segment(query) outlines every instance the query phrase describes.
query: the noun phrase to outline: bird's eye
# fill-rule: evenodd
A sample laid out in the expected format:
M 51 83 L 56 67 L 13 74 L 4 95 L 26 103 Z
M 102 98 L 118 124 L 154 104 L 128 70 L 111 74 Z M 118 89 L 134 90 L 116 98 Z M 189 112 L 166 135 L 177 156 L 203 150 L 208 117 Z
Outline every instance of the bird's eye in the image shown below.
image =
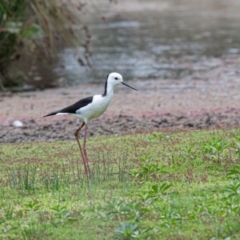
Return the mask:
M 118 80 L 118 77 L 115 77 L 115 80 Z

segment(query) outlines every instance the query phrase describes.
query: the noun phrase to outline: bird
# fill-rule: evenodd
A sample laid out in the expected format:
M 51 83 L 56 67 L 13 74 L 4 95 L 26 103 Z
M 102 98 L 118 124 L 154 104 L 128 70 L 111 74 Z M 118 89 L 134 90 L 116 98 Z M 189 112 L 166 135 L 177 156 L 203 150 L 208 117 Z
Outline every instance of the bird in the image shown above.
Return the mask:
M 107 77 L 105 82 L 104 91 L 102 95 L 96 95 L 84 98 L 71 105 L 59 110 L 52 112 L 42 117 L 47 117 L 55 115 L 69 115 L 74 116 L 80 119 L 82 123 L 79 128 L 78 127 L 74 133 L 80 152 L 81 158 L 82 156 L 85 172 L 85 173 L 89 178 L 91 173 L 90 171 L 89 160 L 87 156 L 86 147 L 86 141 L 88 128 L 88 124 L 90 120 L 97 118 L 103 114 L 108 107 L 113 97 L 114 92 L 114 88 L 118 85 L 122 84 L 134 90 L 138 91 L 137 89 L 132 87 L 124 82 L 122 75 L 116 72 L 111 72 Z M 84 133 L 83 150 L 80 143 L 78 135 L 80 131 L 85 125 Z

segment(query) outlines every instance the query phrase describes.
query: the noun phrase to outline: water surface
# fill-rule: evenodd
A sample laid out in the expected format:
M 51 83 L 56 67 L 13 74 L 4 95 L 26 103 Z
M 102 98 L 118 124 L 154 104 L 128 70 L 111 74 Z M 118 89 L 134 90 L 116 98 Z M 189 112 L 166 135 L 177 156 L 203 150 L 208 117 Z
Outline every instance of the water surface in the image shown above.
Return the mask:
M 95 14 L 97 16 L 86 20 L 92 35 L 91 49 L 93 53 L 91 60 L 92 68 L 84 67 L 79 64 L 76 57 L 76 49 L 65 48 L 60 54 L 62 61 L 59 65 L 64 66 L 64 68 L 57 66 L 55 70 L 59 76 L 64 76 L 65 81 L 62 84 L 74 85 L 83 82 L 102 82 L 108 73 L 114 71 L 120 72 L 126 80 L 137 79 L 181 79 L 192 74 L 192 72 L 202 68 L 211 67 L 212 62 L 205 59 L 219 58 L 223 58 L 229 55 L 240 55 L 240 1 L 225 1 L 221 0 L 203 1 L 200 2 L 195 0 L 184 1 L 176 0 L 161 1 L 157 0 L 146 1 L 142 0 L 136 1 L 121 1 L 116 5 L 107 3 L 100 6 L 98 10 L 106 15 L 106 22 L 100 20 L 99 12 Z

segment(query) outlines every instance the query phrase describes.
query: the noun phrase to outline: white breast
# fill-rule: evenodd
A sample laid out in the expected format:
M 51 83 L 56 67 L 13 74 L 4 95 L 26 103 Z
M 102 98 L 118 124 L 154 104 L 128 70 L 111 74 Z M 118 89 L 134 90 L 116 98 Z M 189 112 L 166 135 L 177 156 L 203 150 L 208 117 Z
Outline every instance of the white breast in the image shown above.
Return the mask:
M 112 97 L 111 95 L 104 96 L 104 97 L 101 95 L 95 95 L 92 102 L 86 106 L 82 108 L 77 111 L 77 117 L 81 118 L 86 123 L 90 120 L 98 117 L 104 113 L 108 106 L 111 101 Z

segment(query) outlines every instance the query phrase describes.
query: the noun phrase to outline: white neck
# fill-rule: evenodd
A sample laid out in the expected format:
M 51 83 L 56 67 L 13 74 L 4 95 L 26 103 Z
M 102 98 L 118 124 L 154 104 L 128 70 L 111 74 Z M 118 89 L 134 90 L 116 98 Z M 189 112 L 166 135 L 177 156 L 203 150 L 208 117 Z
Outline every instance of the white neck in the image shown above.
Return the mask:
M 107 83 L 107 82 L 106 80 L 104 92 L 102 95 L 103 97 L 108 96 L 110 95 L 112 98 L 114 91 L 114 87 L 112 85 Z

